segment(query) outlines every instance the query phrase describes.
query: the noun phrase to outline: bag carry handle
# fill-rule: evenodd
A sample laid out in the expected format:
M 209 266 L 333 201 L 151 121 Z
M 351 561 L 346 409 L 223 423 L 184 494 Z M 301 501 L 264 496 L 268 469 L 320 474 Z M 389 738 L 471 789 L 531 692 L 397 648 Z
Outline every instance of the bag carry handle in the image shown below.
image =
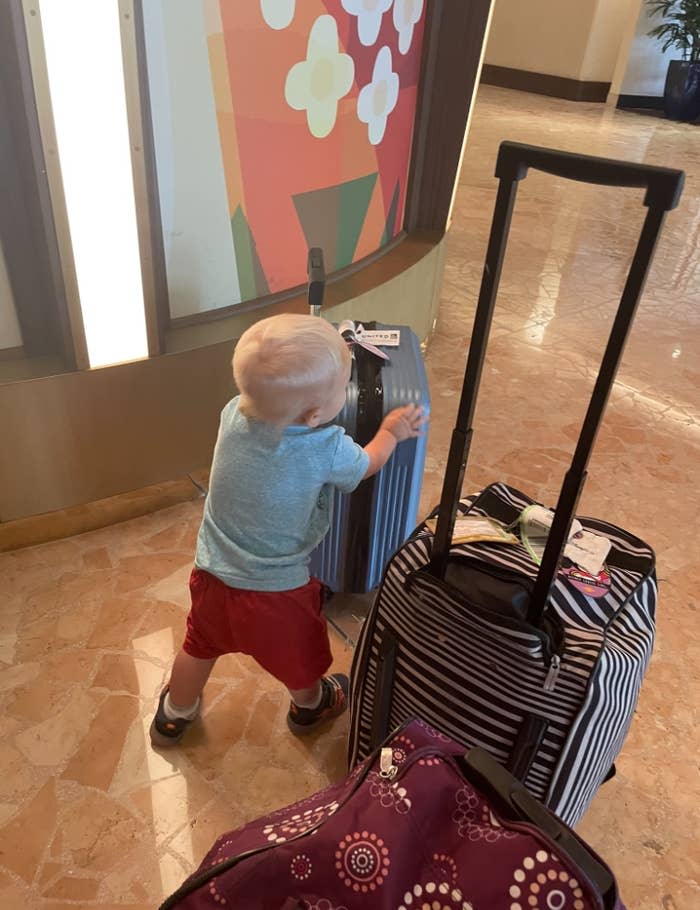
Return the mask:
M 323 302 L 326 276 L 325 271 L 323 251 L 320 247 L 309 248 L 307 264 L 308 284 L 308 301 L 310 314 L 314 316 L 320 316 L 321 309 Z
M 648 188 L 644 202 L 648 209 L 570 468 L 566 474 L 526 617 L 533 625 L 540 625 L 586 477 L 588 462 L 645 282 L 666 212 L 677 205 L 684 182 L 684 173 L 678 170 L 623 162 L 534 147 L 506 141 L 500 145 L 496 168 L 499 184 L 456 424 L 452 435 L 429 570 L 434 576 L 444 579 L 473 431 L 473 420 L 495 302 L 518 185 L 531 167 L 576 180 L 614 186 L 642 186 Z

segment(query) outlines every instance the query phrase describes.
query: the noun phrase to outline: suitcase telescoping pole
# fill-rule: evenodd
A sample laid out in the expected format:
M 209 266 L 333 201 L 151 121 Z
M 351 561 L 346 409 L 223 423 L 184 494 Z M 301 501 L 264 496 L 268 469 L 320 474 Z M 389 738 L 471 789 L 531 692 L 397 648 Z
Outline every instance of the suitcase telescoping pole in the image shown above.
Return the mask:
M 309 249 L 307 265 L 308 283 L 308 299 L 310 315 L 316 316 L 320 316 L 323 301 L 325 285 L 325 271 L 323 253 L 322 249 L 317 247 Z
M 528 622 L 540 625 L 586 477 L 588 462 L 650 266 L 656 244 L 666 213 L 677 206 L 684 182 L 683 171 L 557 151 L 506 141 L 500 145 L 495 174 L 499 185 L 456 425 L 452 436 L 430 566 L 431 574 L 444 579 L 473 430 L 472 426 L 480 381 L 518 183 L 525 178 L 530 168 L 573 180 L 605 186 L 646 188 L 644 204 L 648 209 L 570 468 L 566 474 L 528 609 Z

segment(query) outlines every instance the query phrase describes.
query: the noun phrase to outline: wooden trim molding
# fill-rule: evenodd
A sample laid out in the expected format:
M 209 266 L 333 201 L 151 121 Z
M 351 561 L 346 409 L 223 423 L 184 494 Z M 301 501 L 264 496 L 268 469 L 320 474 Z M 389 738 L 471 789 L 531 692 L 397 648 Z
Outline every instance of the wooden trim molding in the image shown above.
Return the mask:
M 0 362 L 19 360 L 26 358 L 27 355 L 23 345 L 22 345 L 0 349 Z
M 202 483 L 207 483 L 208 471 L 204 469 L 177 479 L 145 487 L 141 489 L 69 508 L 7 522 L 0 522 L 0 553 L 61 539 L 95 530 L 125 521 L 185 502 L 200 499 L 203 495 Z
M 620 94 L 618 98 L 616 106 L 621 109 L 638 110 L 663 110 L 664 104 L 664 100 L 662 96 L 633 95 L 625 94 Z
M 404 226 L 407 231 L 431 231 L 444 232 L 447 228 L 455 183 L 457 179 L 466 130 L 482 58 L 482 53 L 493 0 L 434 0 L 428 6 L 416 120 Z
M 488 64 L 483 64 L 481 82 L 485 84 L 522 91 L 579 102 L 605 102 L 611 87 L 611 82 L 581 81 L 569 78 L 544 74 Z
M 374 317 L 381 300 L 381 314 L 386 322 L 409 323 L 422 338 L 430 334 L 429 315 L 435 305 L 434 294 L 439 294 L 444 263 L 444 235 L 426 232 L 400 236 L 393 241 L 390 248 L 375 252 L 358 263 L 329 276 L 324 297 L 324 316 L 333 322 L 347 318 L 365 319 Z M 173 320 L 167 336 L 167 352 L 175 352 L 215 343 L 219 340 L 239 338 L 243 331 L 259 319 L 285 312 L 306 313 L 308 309 L 306 287 L 302 286 L 280 294 L 219 310 Z M 416 285 L 423 285 L 419 293 Z

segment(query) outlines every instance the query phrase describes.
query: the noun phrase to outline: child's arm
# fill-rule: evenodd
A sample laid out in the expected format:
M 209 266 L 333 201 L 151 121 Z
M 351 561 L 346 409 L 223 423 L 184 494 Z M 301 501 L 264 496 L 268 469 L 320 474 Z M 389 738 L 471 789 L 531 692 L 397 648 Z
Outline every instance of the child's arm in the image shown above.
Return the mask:
M 378 472 L 387 462 L 399 442 L 422 435 L 422 428 L 427 419 L 423 414 L 423 409 L 412 404 L 394 410 L 385 416 L 376 435 L 364 448 L 369 457 L 369 466 L 364 476 L 366 478 Z

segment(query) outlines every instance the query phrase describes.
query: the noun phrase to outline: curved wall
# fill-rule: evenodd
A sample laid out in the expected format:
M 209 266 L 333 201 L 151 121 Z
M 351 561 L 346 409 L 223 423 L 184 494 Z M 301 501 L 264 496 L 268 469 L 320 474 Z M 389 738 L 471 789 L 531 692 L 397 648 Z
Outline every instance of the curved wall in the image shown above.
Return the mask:
M 467 0 L 460 4 L 395 0 L 393 5 L 409 17 L 422 13 L 411 29 L 387 11 L 373 42 L 366 31 L 362 42 L 358 17 L 347 17 L 342 0 L 306 0 L 295 4 L 304 37 L 296 36 L 298 63 L 308 54 L 312 24 L 332 11 L 338 24 L 338 53 L 355 53 L 358 79 L 338 105 L 337 118 L 366 143 L 365 158 L 354 160 L 355 140 L 338 143 L 334 167 L 343 167 L 336 178 L 357 190 L 358 168 L 366 169 L 366 154 L 374 155 L 377 169 L 369 201 L 359 214 L 355 194 L 323 177 L 310 193 L 336 188 L 326 195 L 324 239 L 333 234 L 334 248 L 326 243 L 329 278 L 324 316 L 332 320 L 351 318 L 410 325 L 423 340 L 428 339 L 437 314 L 450 212 L 473 96 L 477 86 L 491 0 Z M 4 430 L 0 454 L 0 550 L 109 523 L 109 514 L 128 517 L 124 509 L 85 517 L 92 503 L 99 514 L 107 497 L 136 500 L 140 488 L 167 483 L 209 465 L 221 408 L 234 391 L 229 363 L 235 339 L 255 320 L 280 311 L 306 311 L 306 299 L 300 288 L 262 295 L 255 283 L 254 300 L 172 319 L 155 292 L 155 309 L 146 303 L 147 318 L 167 316 L 159 325 L 159 338 L 148 360 L 0 384 L 0 424 Z M 405 82 L 387 122 L 400 110 L 402 90 L 413 98 L 403 121 L 402 158 L 383 156 L 382 143 L 370 141 L 370 124 L 358 117 L 360 93 L 374 77 L 378 51 L 392 42 L 392 60 L 410 59 L 411 41 L 420 35 L 424 19 L 425 37 L 418 85 Z M 275 271 L 278 257 L 257 256 L 270 290 L 274 276 L 286 289 L 305 280 L 306 246 L 323 238 L 307 231 L 291 192 L 286 198 L 296 212 L 295 254 L 288 257 L 289 273 Z M 154 225 L 165 238 L 144 200 L 157 201 L 162 188 L 147 164 L 134 177 L 145 220 L 140 233 L 152 235 Z M 164 287 L 155 262 L 158 243 L 142 246 L 143 269 L 154 288 Z M 201 5 L 210 14 L 239 6 L 258 7 L 257 0 L 240 4 L 225 0 L 181 0 L 190 7 Z M 290 109 L 295 135 L 313 143 L 306 111 Z M 140 4 L 124 0 L 124 22 L 133 23 L 139 10 L 165 8 L 163 0 Z M 290 146 L 280 137 L 275 151 L 280 170 L 284 172 Z M 133 161 L 148 157 L 140 142 L 134 140 Z M 265 24 L 267 41 L 284 31 Z M 276 228 L 275 218 L 269 214 L 261 229 Z M 136 113 L 147 120 L 148 97 Z M 279 234 L 277 248 L 286 250 L 288 236 Z M 231 189 L 226 171 L 224 175 L 230 216 Z M 403 174 L 395 206 L 397 172 Z M 243 274 L 235 256 L 239 288 Z M 327 227 L 332 214 L 335 234 Z M 223 43 L 219 39 L 219 73 Z M 129 123 L 138 121 L 132 108 Z
M 0 521 L 9 521 L 74 506 L 182 476 L 209 465 L 221 408 L 235 392 L 230 367 L 234 339 L 243 329 L 236 316 L 222 326 L 220 321 L 195 327 L 196 337 L 190 336 L 186 349 L 144 360 L 90 371 L 68 373 L 29 381 L 0 385 L 0 411 L 3 423 L 3 444 L 0 448 Z M 379 312 L 386 321 L 410 324 L 423 339 L 431 329 L 437 312 L 445 241 L 407 239 L 401 246 L 364 270 L 329 286 L 327 318 L 375 318 Z M 249 322 L 281 310 L 305 311 L 306 301 L 302 294 L 273 307 L 246 314 Z

